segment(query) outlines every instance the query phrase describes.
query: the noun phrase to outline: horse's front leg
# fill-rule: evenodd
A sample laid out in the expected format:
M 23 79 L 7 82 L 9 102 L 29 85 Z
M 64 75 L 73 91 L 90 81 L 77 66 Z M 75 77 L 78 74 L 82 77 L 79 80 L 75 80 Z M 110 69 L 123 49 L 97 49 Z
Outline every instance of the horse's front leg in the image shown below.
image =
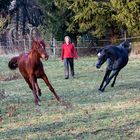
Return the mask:
M 119 69 L 118 68 L 121 63 L 122 65 L 122 59 L 118 59 L 116 62 L 115 60 L 114 69 L 118 69 L 119 70 L 117 70 L 115 75 L 114 78 L 113 83 L 112 81 L 111 87 L 114 87 L 116 80 L 117 77 L 121 69 Z
M 45 82 L 47 86 L 48 86 L 50 90 L 54 95 L 59 102 L 60 99 L 58 95 L 57 95 L 54 89 L 50 83 L 46 75 L 45 74 L 42 78 Z
M 111 72 L 112 71 L 108 69 L 107 68 L 102 82 L 99 89 L 98 90 L 103 92 L 102 88 L 104 84 L 105 80 L 106 82 Z
M 38 98 L 35 84 L 36 79 L 35 78 L 31 76 L 30 78 L 30 82 L 32 86 L 32 90 L 33 92 L 35 105 L 38 105 L 39 98 Z
M 35 81 L 35 85 L 39 96 L 41 96 L 42 95 L 41 90 L 38 84 L 37 79 Z
M 106 80 L 106 83 L 102 89 L 102 91 L 104 91 L 106 87 L 110 82 L 113 77 L 115 76 L 118 77 L 117 76 L 119 72 L 117 69 L 116 71 L 114 71 L 110 77 Z M 116 79 L 116 78 L 115 78 L 115 79 Z

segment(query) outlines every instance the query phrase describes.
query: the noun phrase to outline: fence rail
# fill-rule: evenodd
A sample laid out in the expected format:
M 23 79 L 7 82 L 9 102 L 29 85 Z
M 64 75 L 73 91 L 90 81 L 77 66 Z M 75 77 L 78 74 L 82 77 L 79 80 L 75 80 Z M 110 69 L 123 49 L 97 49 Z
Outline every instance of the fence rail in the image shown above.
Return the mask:
M 0 40 L 0 55 L 4 54 L 8 54 L 25 53 L 29 51 L 31 47 L 31 44 L 32 40 L 24 40 L 26 39 L 18 40 L 13 42 L 12 40 L 6 39 L 4 40 Z M 94 42 L 93 40 L 81 40 L 83 41 L 78 41 L 77 44 L 76 48 L 79 55 L 82 54 L 87 54 L 91 52 L 92 53 L 97 49 L 109 44 L 111 44 L 111 41 L 109 40 L 98 40 L 98 42 Z M 55 55 L 59 56 L 61 51 L 61 44 L 64 42 L 60 41 L 55 41 L 54 45 L 52 42 L 53 41 L 47 41 L 47 46 L 46 48 L 49 55 Z M 136 37 L 126 38 L 128 40 L 133 43 L 132 53 L 133 51 L 134 53 L 136 48 L 140 53 L 140 36 Z M 115 39 L 116 43 L 119 43 L 123 41 L 125 39 L 123 38 L 119 38 L 121 39 Z

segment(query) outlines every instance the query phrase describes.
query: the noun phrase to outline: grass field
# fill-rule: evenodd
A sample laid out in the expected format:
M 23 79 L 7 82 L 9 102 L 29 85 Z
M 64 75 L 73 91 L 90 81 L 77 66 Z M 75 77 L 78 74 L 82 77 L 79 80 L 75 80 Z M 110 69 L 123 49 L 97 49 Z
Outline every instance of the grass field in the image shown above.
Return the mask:
M 97 90 L 102 80 L 105 69 L 105 64 L 99 71 L 95 67 L 96 58 L 90 57 L 80 58 L 75 64 L 76 79 L 65 80 L 64 77 L 63 63 L 56 59 L 57 60 L 52 59 L 47 61 L 43 61 L 45 68 L 45 70 L 52 84 L 60 97 L 72 105 L 66 106 L 58 102 L 52 98 L 53 96 L 44 83 L 40 79 L 39 84 L 42 90 L 41 105 L 36 109 L 34 105 L 32 92 L 22 78 L 12 80 L 11 76 L 15 75 L 15 72 L 10 71 L 7 67 L 7 65 L 9 58 L 5 57 L 0 57 L 0 74 L 1 78 L 0 85 L 0 140 L 48 140 L 104 140 L 136 140 L 140 139 L 140 63 L 139 59 L 131 59 L 128 65 L 123 69 L 118 77 L 116 84 L 114 88 L 108 86 L 103 94 L 100 95 Z

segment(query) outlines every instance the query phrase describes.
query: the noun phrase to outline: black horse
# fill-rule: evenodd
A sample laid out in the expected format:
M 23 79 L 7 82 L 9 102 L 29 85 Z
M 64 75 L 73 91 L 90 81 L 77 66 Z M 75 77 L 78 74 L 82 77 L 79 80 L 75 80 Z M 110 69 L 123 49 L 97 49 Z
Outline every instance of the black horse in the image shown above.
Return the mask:
M 103 92 L 108 84 L 109 84 L 112 78 L 114 78 L 113 83 L 112 81 L 111 87 L 114 87 L 115 82 L 118 75 L 120 71 L 128 62 L 128 58 L 129 54 L 131 51 L 131 43 L 127 42 L 129 41 L 125 41 L 123 42 L 119 45 L 118 46 L 114 46 L 110 45 L 111 46 L 106 46 L 102 49 L 98 50 L 98 59 L 96 64 L 96 68 L 98 68 L 99 69 L 103 63 L 107 61 L 107 66 L 105 74 L 102 82 L 100 86 L 99 91 Z

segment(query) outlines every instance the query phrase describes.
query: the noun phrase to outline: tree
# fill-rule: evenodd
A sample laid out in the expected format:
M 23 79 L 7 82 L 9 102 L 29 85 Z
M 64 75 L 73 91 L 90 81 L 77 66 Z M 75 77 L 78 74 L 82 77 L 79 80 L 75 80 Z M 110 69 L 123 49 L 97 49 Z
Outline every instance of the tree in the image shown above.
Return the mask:
M 91 0 L 87 1 L 83 0 L 75 0 L 71 6 L 70 7 L 71 11 L 72 9 L 75 14 L 72 18 L 70 25 L 69 24 L 68 30 L 71 31 L 76 28 L 79 33 L 83 34 L 88 32 L 92 32 L 95 36 L 101 36 L 107 32 L 105 31 L 109 28 L 110 24 L 110 18 L 109 18 L 112 11 L 111 12 L 107 4 L 108 3 L 103 2 L 99 2 Z
M 65 34 L 67 34 L 74 38 L 74 40 L 76 40 L 76 36 L 79 35 L 85 34 L 86 33 L 91 32 L 96 36 L 100 36 L 104 35 L 107 31 L 112 25 L 110 19 L 111 12 L 112 12 L 106 2 L 99 2 L 91 0 L 87 1 L 83 0 L 73 0 L 69 1 L 65 0 L 64 1 L 60 0 L 56 0 L 54 1 L 50 0 L 46 1 L 44 0 L 40 0 L 41 7 L 42 6 L 43 6 L 45 18 L 45 22 L 50 32 L 54 34 L 54 36 L 61 40 L 62 40 Z
M 10 0 L 4 0 L 6 1 L 0 0 L 0 19 L 1 17 L 0 22 L 0 31 L 2 31 L 4 27 L 5 29 L 8 25 L 8 19 L 7 14 L 8 16 L 8 11 L 10 3 Z
M 139 25 L 140 21 L 140 1 L 138 0 L 132 0 L 134 1 L 128 0 L 124 0 L 126 1 L 122 0 L 118 1 L 119 0 L 110 0 L 109 5 L 109 6 L 114 12 L 115 13 L 111 15 L 112 21 L 115 21 L 118 27 L 119 28 L 123 30 L 126 30 L 129 36 L 134 35 L 138 35 L 140 32 L 140 23 Z
M 18 0 L 13 8 L 10 9 L 11 16 L 15 11 L 16 15 L 16 29 L 18 32 L 18 28 L 19 22 L 21 22 L 23 27 L 22 28 L 22 35 L 24 36 L 26 33 L 26 24 L 28 23 L 32 25 L 34 27 L 38 27 L 41 23 L 42 25 L 43 20 L 42 19 L 43 14 L 40 9 L 37 5 L 35 1 L 34 0 L 28 1 L 30 0 Z
M 43 9 L 44 14 L 45 18 L 45 27 L 48 31 L 52 33 L 57 40 L 63 40 L 65 35 L 67 35 L 71 36 L 74 41 L 76 40 L 76 33 L 74 32 L 69 32 L 67 29 L 70 22 L 72 15 L 73 17 L 73 13 L 69 8 L 69 7 L 71 3 L 66 0 L 54 0 L 56 1 L 52 0 L 39 0 L 39 2 L 41 6 Z
M 140 1 L 138 0 L 132 0 L 134 1 L 126 0 L 111 0 L 104 2 L 105 1 L 88 0 L 90 1 L 82 0 L 74 0 L 72 4 L 69 8 L 74 12 L 74 16 L 73 16 L 71 21 L 73 21 L 73 22 L 69 24 L 68 30 L 71 31 L 75 30 L 75 26 L 76 24 L 76 29 L 81 33 L 91 32 L 96 36 L 101 37 L 99 36 L 104 36 L 108 32 L 113 35 L 117 34 L 119 35 L 122 31 L 123 30 L 127 30 L 129 36 L 130 35 L 136 35 L 140 33 Z
M 8 6 L 10 5 L 10 0 L 0 0 L 0 12 L 3 10 L 8 10 Z
M 11 2 L 7 0 L 3 1 L 0 1 L 1 3 L 0 7 L 2 8 L 1 12 L 2 16 L 4 13 L 4 18 L 6 18 L 5 23 L 2 23 L 6 25 L 7 26 L 1 26 L 6 28 L 8 26 L 8 22 L 14 18 L 16 19 L 16 29 L 17 33 L 19 33 L 18 32 L 19 28 L 19 24 L 22 25 L 22 35 L 24 36 L 26 33 L 26 26 L 28 23 L 32 25 L 33 27 L 37 27 L 43 23 L 43 14 L 40 8 L 37 4 L 35 0 L 12 0 Z M 17 34 L 17 39 L 19 35 Z M 16 13 L 16 18 L 15 16 Z
M 97 37 L 110 36 L 110 37 L 114 36 L 118 36 L 122 35 L 123 31 L 126 30 L 129 36 L 139 34 L 140 30 L 140 1 L 138 0 L 132 0 L 134 1 L 128 0 L 95 0 L 63 0 L 39 0 L 44 12 L 45 18 L 45 23 L 49 31 L 58 39 L 62 40 L 65 34 L 68 34 L 75 37 L 74 38 L 78 35 L 89 33 Z

